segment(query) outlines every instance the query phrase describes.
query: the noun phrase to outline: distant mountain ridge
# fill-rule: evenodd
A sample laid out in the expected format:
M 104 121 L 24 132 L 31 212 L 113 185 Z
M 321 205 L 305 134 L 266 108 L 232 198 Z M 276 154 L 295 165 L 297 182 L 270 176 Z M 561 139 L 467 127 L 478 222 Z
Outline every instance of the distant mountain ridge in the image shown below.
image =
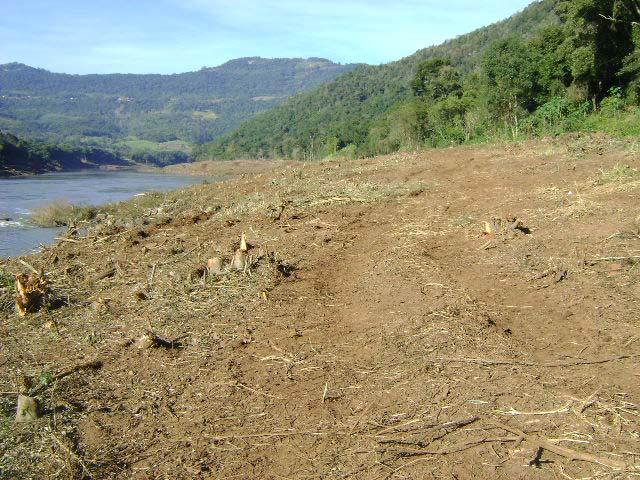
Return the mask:
M 258 57 L 247 57 L 230 61 L 217 67 L 207 67 L 197 71 L 170 75 L 150 74 L 99 74 L 77 75 L 52 72 L 18 63 L 0 64 L 0 129 L 25 137 L 76 143 L 100 144 L 118 140 L 145 140 L 155 142 L 181 141 L 190 143 L 211 140 L 232 129 L 256 114 L 278 105 L 291 96 L 318 86 L 355 67 L 355 65 L 341 65 L 322 58 L 296 59 L 265 59 Z
M 420 62 L 439 57 L 451 58 L 452 64 L 464 72 L 473 71 L 479 64 L 483 52 L 492 42 L 511 36 L 530 37 L 546 26 L 559 24 L 560 20 L 554 11 L 556 0 L 541 0 L 534 2 L 521 12 L 507 19 L 447 41 L 439 45 L 426 48 L 398 61 L 378 66 L 362 65 L 311 91 L 292 98 L 281 105 L 246 122 L 236 130 L 198 149 L 194 154 L 199 158 L 271 157 L 308 158 L 329 154 L 334 150 L 365 143 L 371 127 L 376 121 L 400 103 L 412 97 L 410 82 Z

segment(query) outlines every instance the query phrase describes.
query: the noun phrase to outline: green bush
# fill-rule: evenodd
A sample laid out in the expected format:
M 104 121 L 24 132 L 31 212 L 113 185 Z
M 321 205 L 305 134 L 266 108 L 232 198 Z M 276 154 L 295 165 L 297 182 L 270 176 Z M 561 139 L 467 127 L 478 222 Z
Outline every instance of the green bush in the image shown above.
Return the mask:
M 618 87 L 613 87 L 609 92 L 609 96 L 602 100 L 600 108 L 602 115 L 609 117 L 613 117 L 618 118 L 623 111 L 625 106 L 625 101 L 624 101 L 622 88 Z

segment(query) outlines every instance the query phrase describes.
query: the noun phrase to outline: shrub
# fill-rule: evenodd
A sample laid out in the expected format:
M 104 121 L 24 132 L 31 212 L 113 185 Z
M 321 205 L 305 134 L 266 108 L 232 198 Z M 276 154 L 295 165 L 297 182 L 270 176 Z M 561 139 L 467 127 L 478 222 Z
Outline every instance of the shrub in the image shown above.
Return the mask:
M 608 117 L 618 117 L 623 110 L 625 106 L 622 89 L 619 87 L 614 87 L 609 92 L 609 96 L 603 99 L 601 103 L 601 110 L 602 114 Z
M 54 227 L 67 226 L 73 222 L 91 220 L 97 215 L 97 208 L 90 206 L 77 206 L 65 201 L 56 201 L 34 210 L 30 218 L 30 223 L 42 227 Z

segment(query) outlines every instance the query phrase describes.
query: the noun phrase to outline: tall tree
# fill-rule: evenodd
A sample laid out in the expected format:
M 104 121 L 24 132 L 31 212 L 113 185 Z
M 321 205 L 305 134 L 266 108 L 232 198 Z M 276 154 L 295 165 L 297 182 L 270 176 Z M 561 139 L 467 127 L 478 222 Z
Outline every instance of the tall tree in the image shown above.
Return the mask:
M 436 101 L 451 95 L 462 96 L 461 76 L 459 72 L 452 64 L 450 59 L 446 58 L 436 58 L 423 62 L 418 65 L 417 71 L 411 83 L 411 86 L 415 95 L 430 101 Z
M 498 119 L 502 120 L 511 128 L 513 136 L 517 138 L 520 120 L 527 111 L 533 111 L 536 106 L 536 100 L 539 90 L 539 86 L 532 51 L 525 42 L 515 36 L 495 43 L 488 48 L 484 55 L 482 64 L 486 85 L 488 89 L 488 101 L 490 109 Z
M 565 29 L 567 36 L 563 49 L 565 57 L 570 62 L 574 85 L 584 89 L 587 94 L 595 99 L 600 99 L 606 95 L 613 86 L 620 86 L 621 81 L 618 72 L 622 69 L 624 59 L 633 51 L 632 32 L 632 23 L 638 14 L 638 0 L 565 0 L 558 3 L 557 10 L 565 22 Z

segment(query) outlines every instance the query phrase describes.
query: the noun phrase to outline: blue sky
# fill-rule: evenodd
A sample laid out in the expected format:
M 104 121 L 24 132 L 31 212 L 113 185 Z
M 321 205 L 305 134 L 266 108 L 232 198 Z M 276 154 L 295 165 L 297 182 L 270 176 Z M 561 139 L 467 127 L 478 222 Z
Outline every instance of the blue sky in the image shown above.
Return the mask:
M 173 73 L 196 70 L 204 66 L 215 66 L 234 58 L 250 56 L 275 57 L 324 57 L 341 63 L 362 62 L 373 64 L 385 63 L 409 55 L 417 50 L 502 19 L 524 8 L 532 0 L 323 0 L 4 0 L 0 14 L 0 63 L 15 61 L 59 72 L 76 73 Z

